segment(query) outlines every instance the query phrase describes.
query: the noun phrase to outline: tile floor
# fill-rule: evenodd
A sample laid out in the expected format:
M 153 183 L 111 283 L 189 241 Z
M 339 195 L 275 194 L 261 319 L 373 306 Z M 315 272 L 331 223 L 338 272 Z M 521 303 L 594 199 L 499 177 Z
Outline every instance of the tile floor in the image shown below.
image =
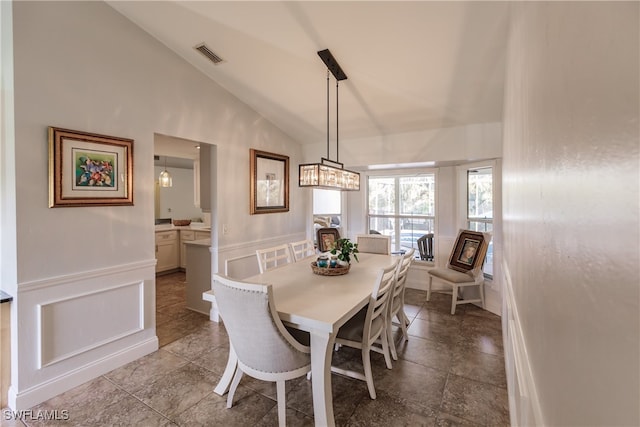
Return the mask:
M 185 308 L 185 276 L 183 272 L 159 277 L 157 281 L 157 333 L 160 343 L 159 350 L 36 406 L 24 421 L 8 421 L 5 412 L 0 418 L 0 426 L 277 426 L 275 385 L 244 377 L 237 391 L 234 407 L 226 410 L 226 398 L 212 392 L 224 369 L 228 352 L 228 340 L 223 326 Z M 454 316 L 450 315 L 450 295 L 434 294 L 430 303 L 425 301 L 426 292 L 407 289 L 405 310 L 411 321 L 409 341 L 403 343 L 397 333 L 399 359 L 390 371 L 386 369 L 382 355 L 371 353 L 377 399 L 370 400 L 365 383 L 333 374 L 332 379 L 336 425 L 344 426 L 508 426 L 509 418 L 500 318 L 471 305 L 459 306 Z M 304 378 L 287 382 L 287 424 L 291 426 L 313 426 L 313 415 L 310 382 Z M 346 348 L 334 353 L 335 365 L 360 364 L 360 352 Z M 48 413 L 68 420 L 45 421 L 36 417 Z

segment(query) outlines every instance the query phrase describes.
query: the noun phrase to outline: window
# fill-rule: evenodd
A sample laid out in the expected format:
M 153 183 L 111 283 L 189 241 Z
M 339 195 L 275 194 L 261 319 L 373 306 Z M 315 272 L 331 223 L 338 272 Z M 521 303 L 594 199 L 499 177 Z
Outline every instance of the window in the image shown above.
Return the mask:
M 482 167 L 484 168 L 470 169 L 467 172 L 467 228 L 474 231 L 489 232 L 493 231 L 493 167 Z M 483 269 L 485 276 L 493 277 L 493 239 L 489 245 Z
M 314 234 L 314 240 L 316 239 L 317 229 L 327 227 L 341 228 L 341 192 L 335 190 L 313 189 L 313 212 Z
M 416 258 L 419 258 L 417 240 L 425 234 L 434 232 L 435 209 L 435 173 L 427 174 L 388 176 L 368 176 L 368 221 L 370 233 L 378 233 L 391 236 L 392 251 L 399 251 L 412 248 L 416 248 Z

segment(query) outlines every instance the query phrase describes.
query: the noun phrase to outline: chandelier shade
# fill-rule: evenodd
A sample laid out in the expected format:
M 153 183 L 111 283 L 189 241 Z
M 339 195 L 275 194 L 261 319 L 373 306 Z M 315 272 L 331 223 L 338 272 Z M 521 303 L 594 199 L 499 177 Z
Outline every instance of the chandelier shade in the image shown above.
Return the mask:
M 360 173 L 347 170 L 340 166 L 340 168 L 324 163 L 331 160 L 322 158 L 322 163 L 317 163 L 303 164 L 299 165 L 299 187 L 310 187 L 334 190 L 351 191 L 360 191 Z

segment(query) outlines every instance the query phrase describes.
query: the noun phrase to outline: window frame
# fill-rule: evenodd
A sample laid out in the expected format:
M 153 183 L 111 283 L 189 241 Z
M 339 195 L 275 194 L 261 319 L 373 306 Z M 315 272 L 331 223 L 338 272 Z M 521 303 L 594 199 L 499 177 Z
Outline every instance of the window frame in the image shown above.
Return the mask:
M 370 222 L 372 218 L 387 218 L 394 221 L 394 230 L 401 229 L 400 222 L 404 219 L 420 218 L 421 219 L 432 220 L 433 226 L 434 242 L 437 236 L 438 222 L 437 223 L 438 203 L 438 168 L 412 168 L 410 169 L 387 169 L 368 172 L 365 177 L 364 210 L 364 220 L 366 227 L 366 232 L 368 235 Z M 394 214 L 387 214 L 371 215 L 369 212 L 369 178 L 395 178 L 396 192 L 398 191 L 399 178 L 408 177 L 424 176 L 425 175 L 432 175 L 434 180 L 434 201 L 433 215 L 420 215 Z M 433 265 L 435 261 L 428 261 L 419 259 L 419 254 L 416 247 L 416 258 L 414 262 Z M 394 210 L 398 213 L 400 200 L 396 196 Z M 391 241 L 392 248 L 396 247 L 394 241 Z M 401 242 L 401 233 L 399 237 Z
M 489 160 L 465 164 L 457 166 L 458 172 L 458 191 L 459 195 L 458 206 L 458 223 L 460 228 L 466 229 L 470 229 L 470 222 L 478 222 L 491 224 L 491 232 L 492 238 L 490 244 L 492 248 L 491 259 L 491 269 L 492 273 L 486 273 L 483 266 L 484 277 L 489 281 L 495 281 L 495 278 L 498 273 L 498 259 L 496 255 L 497 241 L 497 231 L 501 223 L 500 212 L 501 207 L 500 188 L 500 169 L 501 165 L 498 159 L 491 159 Z M 468 216 L 469 208 L 468 204 L 469 200 L 468 191 L 468 172 L 471 170 L 483 169 L 486 168 L 492 168 L 492 202 L 493 208 L 491 220 L 484 218 L 471 218 Z

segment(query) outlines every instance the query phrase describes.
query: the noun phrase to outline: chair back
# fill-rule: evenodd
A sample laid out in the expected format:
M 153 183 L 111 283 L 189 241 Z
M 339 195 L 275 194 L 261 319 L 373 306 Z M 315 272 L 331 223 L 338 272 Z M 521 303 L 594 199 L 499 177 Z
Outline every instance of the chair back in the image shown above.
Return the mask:
M 358 245 L 358 251 L 364 253 L 386 254 L 386 255 L 390 254 L 391 248 L 391 240 L 390 236 L 375 234 L 365 234 L 356 236 L 356 241 Z
M 292 263 L 293 261 L 289 245 L 285 244 L 280 245 L 269 248 L 256 250 L 256 254 L 258 261 L 259 268 L 261 273 L 286 264 Z
M 418 248 L 421 260 L 434 261 L 433 246 L 434 233 L 429 233 L 420 237 L 417 241 Z
M 364 324 L 363 337 L 363 341 L 368 341 L 371 343 L 377 339 L 380 335 L 382 330 L 387 327 L 386 322 L 388 314 L 388 306 L 389 300 L 395 285 L 396 272 L 399 259 L 396 260 L 393 264 L 380 270 L 377 277 L 372 293 L 370 297 Z
M 397 267 L 396 274 L 396 283 L 391 297 L 391 302 L 389 305 L 391 308 L 390 312 L 392 317 L 396 313 L 400 306 L 404 304 L 404 291 L 409 269 L 414 259 L 415 249 L 412 248 L 403 255 Z
M 313 242 L 310 240 L 302 240 L 295 242 L 289 243 L 290 250 L 293 255 L 294 263 L 305 258 L 315 255 L 316 251 Z
M 214 274 L 212 285 L 221 316 L 231 344 L 237 355 L 239 363 L 255 371 L 269 373 L 285 372 L 300 368 L 309 364 L 309 347 L 304 346 L 294 339 L 286 329 L 278 316 L 273 300 L 272 285 L 255 284 L 243 282 L 231 279 L 225 276 Z

